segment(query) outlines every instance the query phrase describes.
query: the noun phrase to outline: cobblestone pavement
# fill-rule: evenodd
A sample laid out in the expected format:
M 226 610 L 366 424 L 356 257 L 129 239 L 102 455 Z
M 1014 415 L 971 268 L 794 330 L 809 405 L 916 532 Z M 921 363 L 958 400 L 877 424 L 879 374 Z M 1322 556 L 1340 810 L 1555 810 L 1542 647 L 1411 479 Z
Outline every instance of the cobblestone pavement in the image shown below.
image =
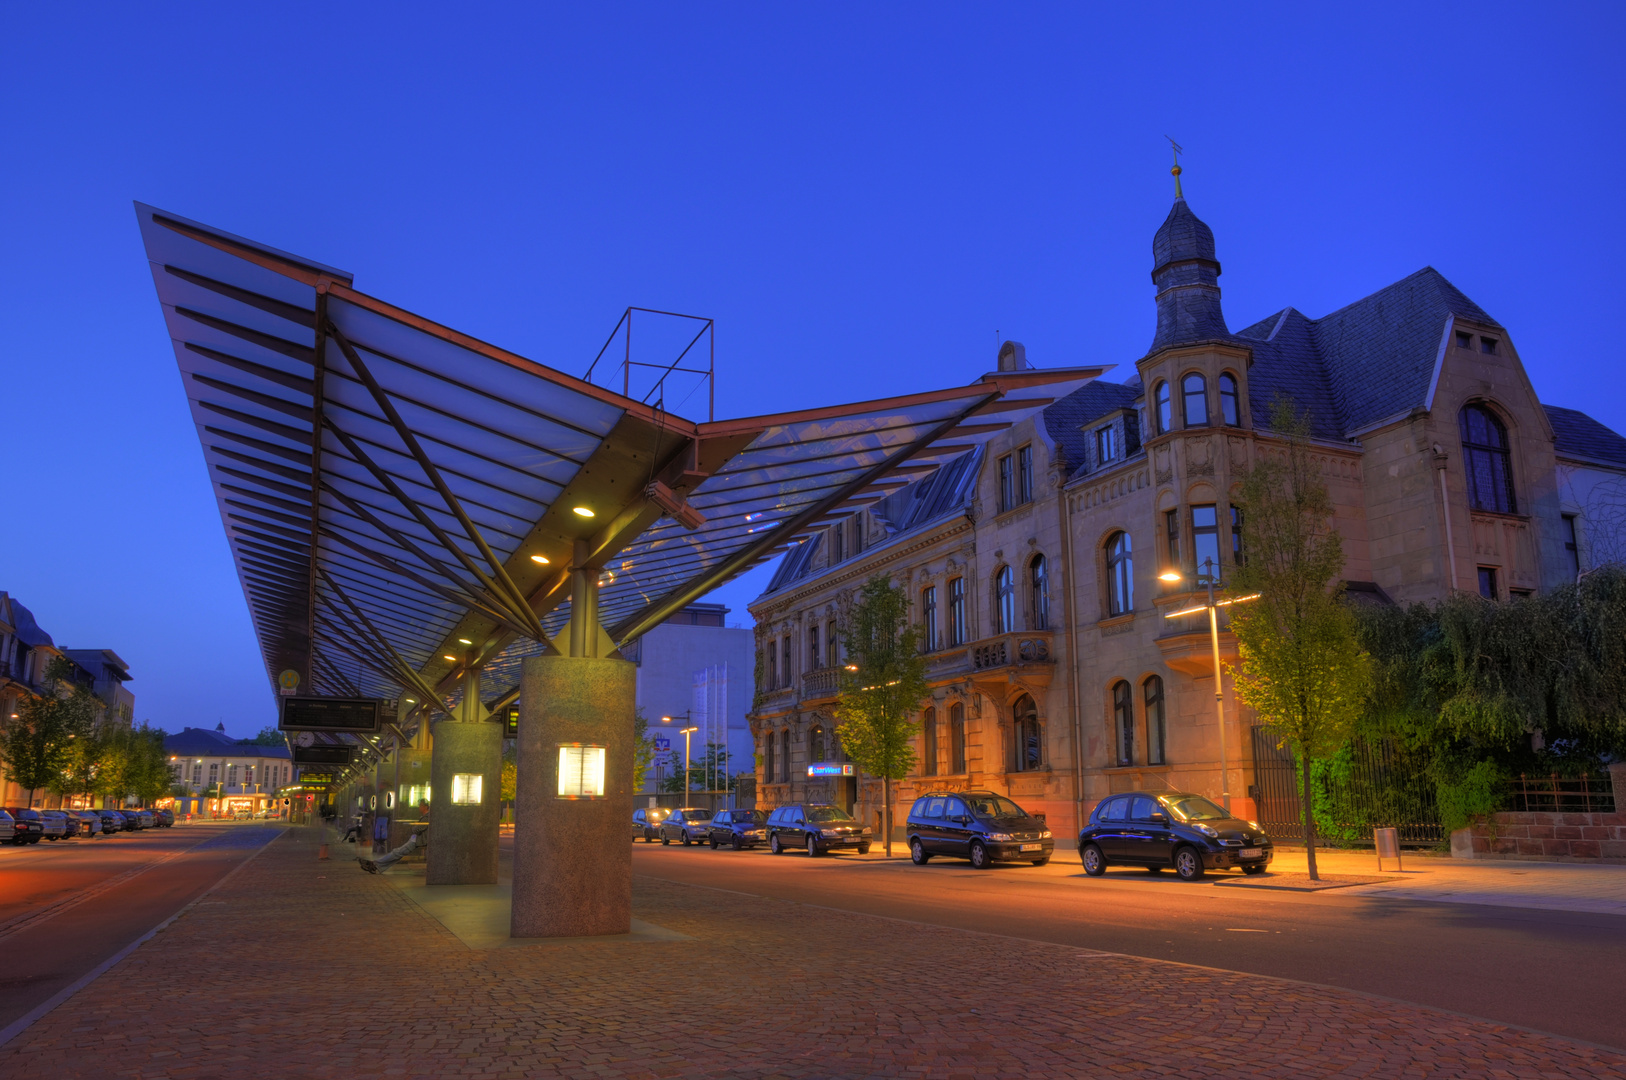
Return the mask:
M 0 1051 L 0 1078 L 449 1077 L 827 1078 L 1184 1077 L 1619 1077 L 1626 1074 L 1626 1054 L 1431 1010 L 1308 985 L 942 929 L 639 878 L 634 917 L 688 936 L 684 941 L 566 943 L 471 951 L 385 879 L 363 874 L 349 860 L 315 861 L 315 834 L 295 829 L 126 960 Z

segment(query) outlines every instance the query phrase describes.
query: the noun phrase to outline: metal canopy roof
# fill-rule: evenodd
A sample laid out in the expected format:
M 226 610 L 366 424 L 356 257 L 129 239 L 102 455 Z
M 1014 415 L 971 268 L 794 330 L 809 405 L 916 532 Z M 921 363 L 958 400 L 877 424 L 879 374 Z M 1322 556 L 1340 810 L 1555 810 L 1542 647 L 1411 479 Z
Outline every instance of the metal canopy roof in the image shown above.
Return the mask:
M 600 616 L 617 646 L 635 638 L 686 604 L 784 549 L 822 524 L 869 503 L 1100 375 L 1103 367 L 993 372 L 964 387 L 800 412 L 694 424 L 355 292 L 350 274 L 137 203 L 140 229 L 227 534 L 273 686 L 280 671 L 297 671 L 304 692 L 394 697 L 401 691 L 443 703 L 457 696 L 457 679 L 478 664 L 492 687 L 518 686 L 518 659 L 547 650 L 568 616 L 570 566 L 600 570 Z

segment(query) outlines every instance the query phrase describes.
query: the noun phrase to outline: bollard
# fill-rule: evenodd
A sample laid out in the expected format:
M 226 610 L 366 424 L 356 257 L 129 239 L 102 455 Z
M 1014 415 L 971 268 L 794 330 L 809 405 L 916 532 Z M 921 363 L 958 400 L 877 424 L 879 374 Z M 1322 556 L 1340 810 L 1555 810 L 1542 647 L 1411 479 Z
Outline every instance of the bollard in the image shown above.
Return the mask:
M 1375 845 L 1378 858 L 1378 871 L 1382 873 L 1385 860 L 1390 859 L 1395 860 L 1397 870 L 1403 870 L 1397 829 L 1391 828 L 1378 828 L 1374 830 Z

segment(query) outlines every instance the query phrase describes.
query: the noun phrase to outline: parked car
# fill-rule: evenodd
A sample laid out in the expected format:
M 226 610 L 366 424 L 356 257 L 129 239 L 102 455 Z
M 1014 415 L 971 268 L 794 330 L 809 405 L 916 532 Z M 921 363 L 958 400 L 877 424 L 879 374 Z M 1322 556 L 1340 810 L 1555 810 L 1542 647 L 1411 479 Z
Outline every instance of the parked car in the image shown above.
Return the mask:
M 8 810 L 0 809 L 0 843 L 19 845 L 26 843 L 26 826 L 20 835 L 17 821 Z
M 906 833 L 913 863 L 923 865 L 936 855 L 969 859 L 974 868 L 987 869 L 997 861 L 1026 861 L 1041 867 L 1049 861 L 1054 849 L 1053 832 L 1007 797 L 986 791 L 938 792 L 926 794 L 915 801 L 906 819 Z
M 111 809 L 101 809 L 93 812 L 101 819 L 104 835 L 129 830 L 129 823 L 119 811 Z
M 164 808 L 158 808 L 151 811 L 154 819 L 155 827 L 172 827 L 175 820 L 174 814 L 171 810 Z
M 103 821 L 97 812 L 89 810 L 72 811 L 73 816 L 77 817 L 81 825 L 81 832 L 88 836 L 100 836 L 103 831 Z
M 37 810 L 15 807 L 7 807 L 7 813 L 14 820 L 11 841 L 16 844 L 38 843 L 44 834 L 44 822 Z
M 648 844 L 660 838 L 659 827 L 671 811 L 664 808 L 655 807 L 653 808 L 641 808 L 634 811 L 632 822 L 632 835 L 634 840 L 641 838 Z
M 139 809 L 129 809 L 121 811 L 127 819 L 132 822 L 132 829 L 141 830 L 153 827 L 153 819 L 150 811 Z
M 758 810 L 736 809 L 720 811 L 710 820 L 707 832 L 710 846 L 714 850 L 720 845 L 728 845 L 737 851 L 766 841 L 766 813 Z
M 1079 836 L 1080 857 L 1087 875 L 1100 876 L 1110 865 L 1134 865 L 1156 871 L 1172 866 L 1183 880 L 1198 880 L 1207 869 L 1240 867 L 1246 875 L 1262 873 L 1273 859 L 1272 841 L 1257 823 L 1236 818 L 1201 795 L 1178 792 L 1134 793 L 1112 796 L 1097 805 Z
M 714 813 L 709 809 L 689 807 L 672 811 L 659 827 L 662 845 L 667 845 L 674 839 L 679 840 L 684 846 L 704 842 L 708 839 L 709 823 Z
M 79 831 L 79 823 L 77 817 L 61 810 L 45 810 L 40 812 L 46 826 L 44 834 L 45 838 L 53 840 L 75 837 Z
M 768 815 L 765 825 L 770 850 L 777 855 L 790 848 L 803 848 L 812 858 L 838 848 L 856 848 L 860 854 L 868 853 L 872 840 L 872 829 L 861 826 L 846 810 L 830 804 L 796 803 L 779 807 Z

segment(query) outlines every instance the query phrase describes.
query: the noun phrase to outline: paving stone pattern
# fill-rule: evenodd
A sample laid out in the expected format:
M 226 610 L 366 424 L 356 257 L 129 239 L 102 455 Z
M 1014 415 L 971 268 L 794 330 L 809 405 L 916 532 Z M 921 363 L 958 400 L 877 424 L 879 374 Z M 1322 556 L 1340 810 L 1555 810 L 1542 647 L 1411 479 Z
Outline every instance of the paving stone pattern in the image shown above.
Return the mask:
M 1626 1074 L 1626 1055 L 1425 1009 L 1282 981 L 941 929 L 638 878 L 633 915 L 692 939 L 658 943 L 594 942 L 470 950 L 385 879 L 363 874 L 348 860 L 316 861 L 314 831 L 292 830 L 160 935 L 0 1051 L 0 1077 L 177 1079 L 390 1077 L 487 1078 L 907 1078 L 965 1080 L 1029 1077 L 1619 1077 Z

